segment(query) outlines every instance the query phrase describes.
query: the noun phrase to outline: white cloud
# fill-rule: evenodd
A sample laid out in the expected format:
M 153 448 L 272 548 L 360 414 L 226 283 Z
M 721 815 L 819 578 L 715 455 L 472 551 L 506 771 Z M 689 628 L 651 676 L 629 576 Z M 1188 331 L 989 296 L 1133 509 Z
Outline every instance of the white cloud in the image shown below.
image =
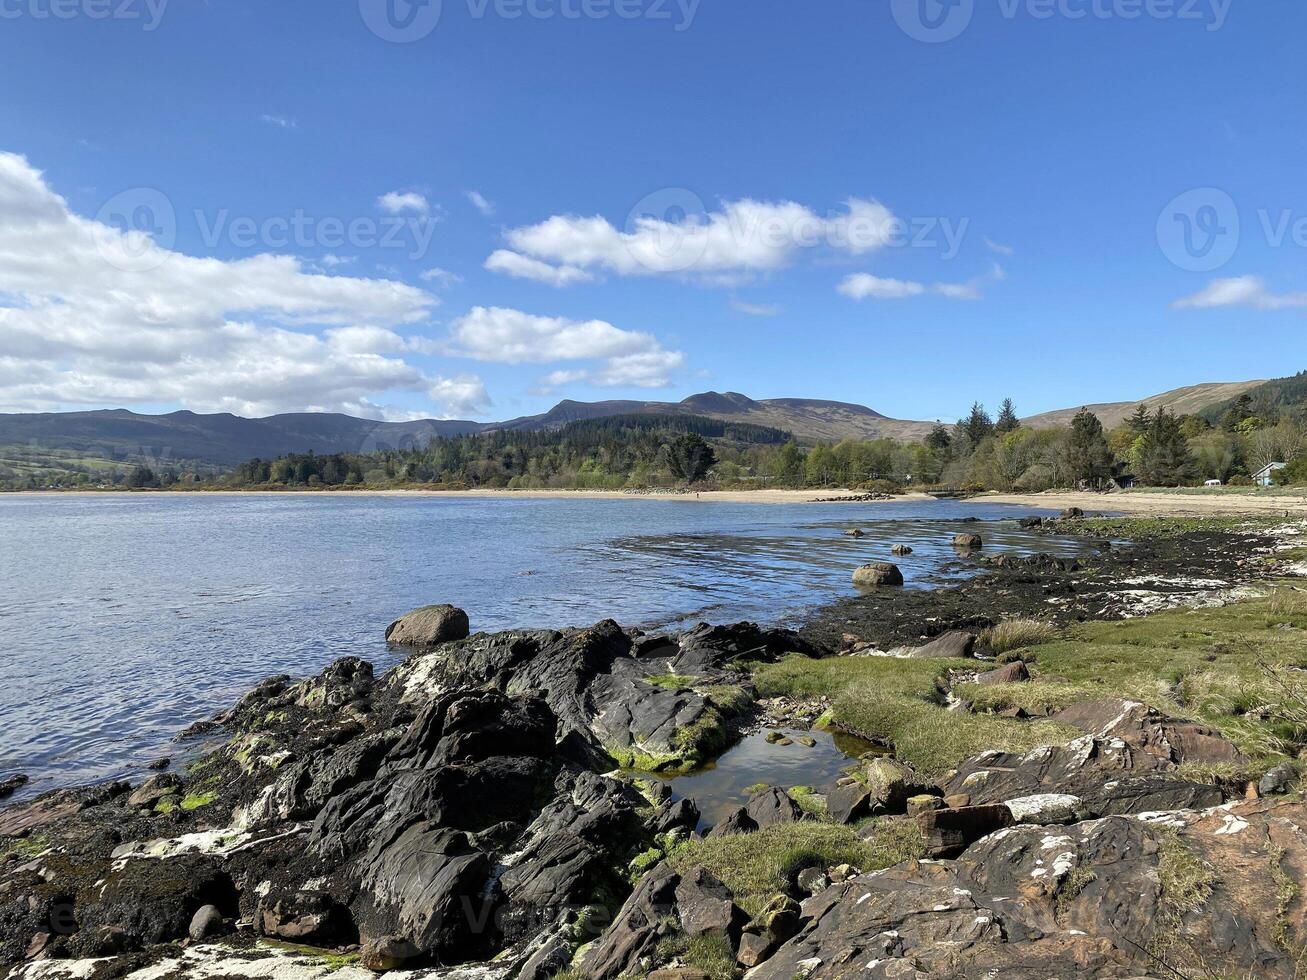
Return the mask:
M 1001 256 L 1010 257 L 1016 253 L 1014 247 L 999 243 L 987 237 L 983 239 L 985 246 L 993 252 Z
M 1200 292 L 1172 303 L 1173 309 L 1205 309 L 1238 306 L 1249 307 L 1261 310 L 1276 310 L 1307 307 L 1307 293 L 1274 294 L 1268 287 L 1264 280 L 1256 275 L 1213 280 Z
M 592 281 L 593 276 L 584 270 L 573 266 L 556 266 L 507 250 L 497 250 L 488 257 L 484 264 L 485 269 L 518 278 L 536 281 L 560 288 L 580 282 Z
M 583 380 L 602 386 L 662 387 L 668 383 L 670 375 L 684 365 L 684 354 L 666 350 L 652 334 L 623 330 L 602 320 L 578 321 L 560 317 L 539 316 L 512 309 L 477 307 L 453 323 L 450 334 L 453 353 L 480 361 L 516 364 L 546 364 L 573 361 L 599 361 L 596 367 L 555 372 L 543 380 L 549 386 Z
M 430 214 L 431 207 L 424 195 L 412 191 L 406 192 L 392 191 L 383 195 L 377 199 L 377 205 L 384 211 L 395 216 L 409 211 L 422 215 Z
M 446 288 L 462 282 L 462 276 L 439 267 L 435 267 L 421 273 L 420 278 L 425 282 L 432 283 L 441 288 Z
M 849 199 L 839 213 L 824 217 L 805 206 L 792 202 L 764 202 L 747 199 L 723 204 L 720 211 L 670 219 L 649 215 L 635 215 L 626 230 L 618 230 L 605 217 L 554 216 L 536 225 L 510 229 L 505 236 L 514 253 L 556 266 L 605 271 L 624 276 L 677 275 L 693 277 L 712 284 L 739 283 L 741 275 L 772 271 L 787 266 L 799 251 L 822 246 L 858 255 L 886 246 L 902 231 L 902 225 L 885 206 L 873 200 Z
M 488 217 L 494 214 L 495 208 L 494 204 L 478 191 L 474 190 L 470 190 L 466 192 L 466 197 L 481 214 Z
M 732 299 L 730 304 L 732 309 L 745 315 L 763 317 L 773 317 L 778 315 L 783 311 L 777 304 L 756 304 L 736 299 Z
M 431 379 L 428 395 L 431 400 L 444 406 L 448 415 L 472 415 L 484 413 L 492 404 L 482 379 L 474 375 L 460 375 L 452 378 L 438 377 Z
M 321 261 L 322 265 L 328 268 L 336 268 L 354 263 L 358 260 L 356 256 L 340 256 L 333 254 L 327 254 L 322 257 Z
M 141 233 L 126 233 L 74 213 L 22 156 L 0 152 L 0 388 L 0 411 L 44 411 L 79 405 L 179 404 L 198 411 L 261 415 L 284 411 L 328 410 L 382 417 L 388 411 L 376 398 L 390 391 L 429 392 L 434 381 L 400 354 L 426 347 L 430 342 L 400 332 L 426 320 L 437 301 L 430 293 L 399 282 L 313 273 L 294 257 L 264 255 L 229 262 L 168 251 Z
M 284 116 L 269 114 L 265 114 L 261 116 L 261 121 L 267 124 L 286 129 L 293 129 L 298 128 L 298 124 L 296 120 Z
M 840 293 L 855 300 L 871 298 L 880 299 L 897 299 L 919 296 L 925 294 L 925 286 L 920 283 L 879 277 L 864 273 L 851 275 L 845 278 L 837 288 Z

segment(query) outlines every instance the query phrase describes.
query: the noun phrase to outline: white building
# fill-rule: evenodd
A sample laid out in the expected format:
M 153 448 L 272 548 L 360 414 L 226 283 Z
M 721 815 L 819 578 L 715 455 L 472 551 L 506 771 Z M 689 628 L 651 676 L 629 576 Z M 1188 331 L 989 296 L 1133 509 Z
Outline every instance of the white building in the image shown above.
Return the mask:
M 1286 468 L 1287 464 L 1283 462 L 1272 462 L 1255 473 L 1252 477 L 1254 484 L 1261 486 L 1271 486 L 1274 482 L 1274 474 L 1278 471 Z

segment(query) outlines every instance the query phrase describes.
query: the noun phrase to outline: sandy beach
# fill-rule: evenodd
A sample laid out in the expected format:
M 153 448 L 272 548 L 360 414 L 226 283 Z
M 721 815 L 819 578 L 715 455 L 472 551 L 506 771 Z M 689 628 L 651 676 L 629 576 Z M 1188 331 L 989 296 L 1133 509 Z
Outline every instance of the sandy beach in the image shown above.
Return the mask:
M 1112 512 L 1132 516 L 1170 516 L 1189 517 L 1243 515 L 1256 516 L 1307 516 L 1307 497 L 1287 495 L 1259 495 L 1238 493 L 1210 494 L 1175 492 L 1122 493 L 1102 494 L 1087 492 L 1050 492 L 1038 494 L 1017 494 L 997 493 L 983 494 L 970 499 L 992 503 L 1009 504 L 1042 509 L 1061 509 L 1078 507 L 1087 512 Z

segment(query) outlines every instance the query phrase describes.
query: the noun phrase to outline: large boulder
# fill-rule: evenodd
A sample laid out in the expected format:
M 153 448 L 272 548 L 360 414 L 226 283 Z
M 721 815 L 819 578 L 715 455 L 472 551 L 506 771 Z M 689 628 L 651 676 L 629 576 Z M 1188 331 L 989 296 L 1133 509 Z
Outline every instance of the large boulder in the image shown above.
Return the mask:
M 612 925 L 585 954 L 581 964 L 581 973 L 591 980 L 615 980 L 620 977 L 644 975 L 659 941 L 673 931 L 677 921 L 668 914 L 675 906 L 677 888 L 681 878 L 665 863 L 645 875 L 617 914 Z
M 775 787 L 769 787 L 753 795 L 746 805 L 730 812 L 713 826 L 708 836 L 718 837 L 741 833 L 749 833 L 768 826 L 799 821 L 803 816 L 803 810 L 785 791 Z
M 962 533 L 954 536 L 953 543 L 954 548 L 965 551 L 980 550 L 983 546 L 983 539 L 979 534 L 971 533 Z
M 890 586 L 902 586 L 905 582 L 901 571 L 896 565 L 889 563 L 874 563 L 862 566 L 854 570 L 852 578 L 855 585 L 867 587 Z
M 1172 718 L 1142 703 L 1118 698 L 1109 698 L 1098 701 L 1077 704 L 1055 714 L 1053 718 L 1101 739 L 1121 739 L 1134 748 L 1171 763 L 1238 764 L 1245 760 L 1235 745 L 1215 730 L 1197 723 Z
M 469 618 L 463 610 L 448 604 L 425 606 L 409 613 L 392 623 L 386 630 L 385 640 L 392 645 L 422 648 L 429 648 L 448 642 L 465 639 L 469 634 Z
M 956 857 L 972 844 L 990 834 L 1009 826 L 1014 822 L 1012 812 L 1002 804 L 933 810 L 918 814 L 917 820 L 924 839 L 926 856 L 935 859 Z
M 1017 660 L 992 670 L 980 673 L 976 678 L 976 683 L 985 686 L 1025 682 L 1030 680 L 1030 672 L 1023 661 Z
M 735 947 L 748 917 L 734 902 L 731 892 L 723 883 L 705 869 L 696 867 L 686 873 L 675 888 L 676 909 L 682 931 L 692 939 L 705 934 L 713 934 L 726 938 Z
M 975 634 L 964 631 L 951 631 L 922 646 L 911 650 L 909 656 L 914 659 L 968 659 L 973 656 L 977 638 Z

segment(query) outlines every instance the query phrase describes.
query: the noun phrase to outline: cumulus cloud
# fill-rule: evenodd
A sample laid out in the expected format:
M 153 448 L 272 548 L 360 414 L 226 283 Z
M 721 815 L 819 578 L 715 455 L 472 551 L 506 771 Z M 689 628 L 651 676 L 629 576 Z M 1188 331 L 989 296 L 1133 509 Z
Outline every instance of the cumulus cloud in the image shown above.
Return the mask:
M 913 281 L 879 277 L 864 273 L 853 274 L 846 277 L 837 287 L 838 293 L 855 300 L 873 299 L 880 300 L 890 300 L 914 298 L 930 294 L 951 300 L 974 301 L 983 298 L 983 288 L 987 283 L 1001 281 L 1007 277 L 1001 266 L 995 264 L 989 274 L 963 283 L 952 283 L 938 282 L 929 284 Z
M 1276 310 L 1307 307 L 1307 293 L 1274 294 L 1262 278 L 1255 276 L 1214 279 L 1200 292 L 1172 303 L 1173 309 L 1207 309 L 1225 307 L 1248 307 L 1261 310 Z
M 634 214 L 623 231 L 601 216 L 556 215 L 536 225 L 507 230 L 508 255 L 530 258 L 553 267 L 603 271 L 622 276 L 684 275 L 713 284 L 737 283 L 741 276 L 785 268 L 801 250 L 824 246 L 858 256 L 886 246 L 902 233 L 902 223 L 878 201 L 853 198 L 836 213 L 824 216 L 796 202 L 765 202 L 748 199 L 724 203 L 718 212 L 666 215 Z M 507 259 L 499 258 L 500 271 L 508 271 Z
M 411 191 L 407 192 L 392 191 L 383 195 L 377 199 L 377 205 L 388 214 L 397 215 L 408 212 L 424 215 L 429 215 L 431 208 L 430 204 L 423 194 Z
M 518 278 L 536 281 L 560 288 L 579 282 L 589 281 L 594 278 L 591 274 L 580 268 L 573 266 L 553 266 L 545 262 L 506 250 L 497 250 L 488 257 L 484 264 L 485 269 Z
M 477 307 L 453 323 L 450 333 L 452 352 L 475 360 L 514 364 L 548 364 L 572 361 L 598 361 L 596 366 L 555 371 L 542 380 L 547 387 L 584 380 L 600 386 L 666 387 L 671 374 L 684 365 L 684 355 L 677 351 L 667 351 L 652 334 L 624 330 L 602 320 L 578 321 L 560 317 L 539 316 L 512 309 Z
M 449 414 L 473 415 L 485 412 L 492 404 L 482 379 L 475 375 L 460 375 L 452 378 L 438 377 L 432 379 L 427 394 L 432 401 L 445 406 Z
M 377 397 L 392 391 L 431 392 L 434 381 L 401 355 L 430 343 L 400 332 L 426 320 L 437 301 L 431 294 L 400 282 L 313 273 L 294 257 L 266 255 L 231 261 L 193 257 L 165 249 L 148 236 L 74 214 L 23 156 L 0 154 L 0 411 L 43 411 L 78 405 L 177 403 L 201 412 L 228 411 L 247 416 L 304 410 L 341 411 L 384 418 L 389 410 Z
M 436 267 L 424 271 L 419 276 L 425 282 L 432 283 L 439 288 L 445 288 L 462 282 L 462 276 L 442 268 Z
M 466 192 L 466 197 L 475 208 L 484 216 L 488 217 L 493 215 L 495 210 L 494 204 L 478 191 L 474 190 L 470 190 Z

